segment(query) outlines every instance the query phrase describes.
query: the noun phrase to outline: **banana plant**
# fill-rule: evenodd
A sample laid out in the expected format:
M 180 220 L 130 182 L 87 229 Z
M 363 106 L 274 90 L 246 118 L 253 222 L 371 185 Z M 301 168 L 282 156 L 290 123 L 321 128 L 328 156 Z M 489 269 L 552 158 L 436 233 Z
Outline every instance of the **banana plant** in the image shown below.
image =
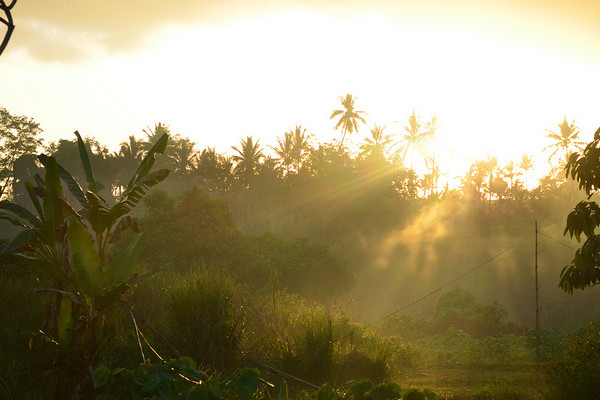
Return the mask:
M 136 273 L 137 260 L 147 241 L 136 220 L 129 214 L 151 188 L 166 178 L 170 171 L 166 169 L 151 171 L 157 154 L 164 153 L 168 140 L 168 134 L 163 135 L 149 151 L 138 167 L 119 199 L 112 205 L 99 194 L 103 186 L 95 180 L 87 150 L 79 133 L 75 131 L 81 162 L 86 178 L 86 190 L 53 157 L 42 154 L 38 157 L 45 170 L 45 177 L 35 176 L 36 187 L 28 181 L 25 186 L 37 215 L 20 205 L 7 201 L 0 202 L 0 218 L 24 229 L 12 240 L 0 246 L 0 257 L 33 266 L 41 275 L 51 278 L 52 286 L 35 289 L 35 291 L 53 293 L 57 295 L 56 313 L 51 324 L 59 344 L 68 345 L 86 333 L 94 336 L 94 327 L 99 317 L 121 303 L 137 282 L 166 265 L 140 277 Z M 116 255 L 109 257 L 109 250 L 127 229 L 133 230 L 135 235 L 126 248 Z M 63 193 L 63 183 L 79 205 L 74 206 L 68 202 Z

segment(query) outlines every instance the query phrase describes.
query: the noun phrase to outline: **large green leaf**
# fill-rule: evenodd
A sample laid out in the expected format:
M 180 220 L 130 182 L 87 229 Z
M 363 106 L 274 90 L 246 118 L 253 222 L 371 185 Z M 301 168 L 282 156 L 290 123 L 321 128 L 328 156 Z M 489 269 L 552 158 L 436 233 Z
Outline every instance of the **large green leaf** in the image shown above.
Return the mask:
M 92 192 L 86 192 L 87 206 L 87 217 L 94 232 L 98 235 L 102 234 L 107 227 L 111 222 L 108 217 L 109 211 L 108 203 L 103 198 Z
M 148 236 L 143 232 L 136 235 L 127 248 L 123 251 L 110 263 L 105 272 L 105 282 L 108 289 L 118 286 L 124 282 L 128 282 L 134 273 L 138 258 L 148 241 Z
M 31 201 L 40 217 L 42 223 L 43 223 L 45 219 L 43 213 L 43 209 L 38 197 L 34 190 L 33 186 L 30 182 L 26 182 L 25 185 L 27 191 Z
M 166 150 L 167 142 L 168 144 L 169 135 L 165 133 L 159 139 L 149 151 L 144 158 L 129 182 L 127 187 L 123 194 L 123 198 L 127 197 L 130 191 L 134 189 L 138 182 L 146 176 L 150 171 L 155 162 L 155 157 L 156 153 L 162 154 Z
M 80 135 L 78 131 L 74 131 L 77 138 L 78 146 L 80 157 L 82 164 L 85 173 L 88 186 L 88 190 L 96 194 L 103 189 L 103 185 L 96 181 L 94 177 L 90 160 L 85 144 Z
M 58 169 L 61 179 L 65 182 L 70 193 L 77 199 L 81 206 L 86 207 L 86 202 L 85 197 L 83 191 L 78 183 L 68 171 L 59 164 L 58 165 Z M 45 166 L 48 158 L 45 154 L 41 154 L 37 157 L 44 166 Z
M 103 287 L 102 280 L 102 267 L 99 255 L 97 253 L 88 230 L 75 217 L 68 217 L 67 222 L 67 235 L 72 253 L 72 267 L 75 278 L 79 284 L 81 291 L 91 299 L 101 292 Z
M 27 227 L 42 227 L 42 223 L 38 217 L 37 217 L 27 209 L 15 203 L 8 201 L 0 201 L 0 219 L 4 219 L 9 221 L 14 225 L 22 226 Z M 11 218 L 11 214 L 17 217 L 17 219 Z M 7 210 L 10 214 L 3 212 Z M 28 223 L 24 223 L 23 220 L 27 222 Z
M 30 238 L 34 236 L 37 232 L 35 230 L 27 229 L 21 232 L 2 249 L 1 253 L 12 253 L 18 250 L 29 241 Z
M 156 185 L 168 177 L 170 170 L 166 169 L 160 169 L 149 174 L 135 184 L 128 193 L 121 198 L 125 201 L 121 201 L 128 206 L 132 207 L 136 205 L 147 193 L 148 189 Z
M 73 305 L 70 297 L 64 295 L 61 300 L 57 324 L 59 344 L 64 344 L 65 345 L 69 344 L 73 336 L 72 330 L 74 326 L 74 321 L 72 313 L 73 311 Z
M 46 232 L 50 241 L 54 242 L 56 238 L 56 231 L 63 222 L 63 217 L 59 198 L 62 194 L 62 188 L 58 171 L 58 165 L 54 157 L 49 157 L 46 164 L 46 174 L 44 182 L 45 184 L 45 192 L 43 204 L 43 208 L 45 217 L 46 228 Z

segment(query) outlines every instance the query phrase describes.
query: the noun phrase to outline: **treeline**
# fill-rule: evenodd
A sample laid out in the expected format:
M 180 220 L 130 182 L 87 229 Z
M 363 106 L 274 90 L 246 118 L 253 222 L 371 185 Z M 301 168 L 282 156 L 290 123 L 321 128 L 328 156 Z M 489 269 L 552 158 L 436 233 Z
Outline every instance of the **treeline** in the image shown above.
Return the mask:
M 170 176 L 159 188 L 169 195 L 154 195 L 147 200 L 145 220 L 148 231 L 159 239 L 147 252 L 160 259 L 172 255 L 225 267 L 262 285 L 276 278 L 287 290 L 321 300 L 319 293 L 328 293 L 328 301 L 345 294 L 355 297 L 365 318 L 376 318 L 438 287 L 518 241 L 528 240 L 483 277 L 471 291 L 488 302 L 500 300 L 522 325 L 532 326 L 534 309 L 515 299 L 531 295 L 533 222 L 538 219 L 542 230 L 560 240 L 565 216 L 581 196 L 574 183 L 565 179 L 561 168 L 570 152 L 579 148 L 577 127 L 565 119 L 547 139 L 552 163 L 549 174 L 530 190 L 531 157 L 525 154 L 519 162 L 502 166 L 493 158 L 474 161 L 457 188 L 447 186 L 435 155 L 428 153 L 428 145 L 435 138 L 437 123 L 434 118 L 424 123 L 413 113 L 405 127 L 405 134 L 395 138 L 385 133 L 385 128 L 375 125 L 356 154 L 339 142 L 320 143 L 300 125 L 286 133 L 271 147 L 249 136 L 232 147 L 233 157 L 208 148 L 199 150 L 191 139 L 173 133 L 164 154 L 157 156 L 157 168 L 170 168 Z M 129 173 L 161 135 L 169 132 L 168 126 L 159 123 L 142 131 L 143 139 L 131 135 L 115 153 L 93 138 L 85 139 L 97 180 L 104 185 L 103 198 L 118 198 L 128 184 Z M 584 303 L 574 318 L 569 301 L 556 289 L 559 271 L 573 258 L 570 249 L 548 246 L 539 256 L 545 267 L 542 274 L 546 302 L 542 305 L 542 323 L 548 326 L 568 329 L 589 318 L 588 294 L 575 296 Z M 16 202 L 27 202 L 23 183 L 40 171 L 33 150 L 21 146 L 22 155 L 15 156 L 12 168 L 5 168 L 4 193 L 9 193 Z M 83 179 L 76 141 L 63 139 L 44 150 L 79 179 Z M 32 143 L 41 133 L 34 121 L 8 114 L 7 118 L 27 120 L 28 127 L 16 129 L 11 143 Z M 426 318 L 433 313 L 434 300 L 419 304 L 410 311 Z M 430 170 L 422 176 L 409 166 L 421 157 Z M 343 135 L 355 133 L 354 125 L 342 123 Z M 338 286 L 327 292 L 309 281 Z M 312 253 L 321 253 L 323 257 L 309 262 L 305 259 Z M 327 250 L 319 250 L 319 243 L 332 246 Z M 346 115 L 346 105 L 334 118 Z

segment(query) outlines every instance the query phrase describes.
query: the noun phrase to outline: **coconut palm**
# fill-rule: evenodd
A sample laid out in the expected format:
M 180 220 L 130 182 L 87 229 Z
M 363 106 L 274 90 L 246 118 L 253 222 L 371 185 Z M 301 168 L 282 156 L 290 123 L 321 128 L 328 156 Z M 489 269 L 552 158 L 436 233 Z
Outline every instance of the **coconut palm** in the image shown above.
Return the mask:
M 290 174 L 290 169 L 293 163 L 293 135 L 291 131 L 284 133 L 284 138 L 277 138 L 278 146 L 276 147 L 270 146 L 276 153 L 279 165 L 285 169 L 286 176 Z
M 346 94 L 345 97 L 340 96 L 340 100 L 344 108 L 345 109 L 334 110 L 330 116 L 330 120 L 340 116 L 339 120 L 335 126 L 335 130 L 342 126 L 342 138 L 339 145 L 341 149 L 346 133 L 351 134 L 359 129 L 357 121 L 364 123 L 366 123 L 365 119 L 360 114 L 366 113 L 363 111 L 354 110 L 355 101 L 356 99 L 350 94 Z
M 532 156 L 527 154 L 523 154 L 521 158 L 521 160 L 518 166 L 518 168 L 522 170 L 525 178 L 525 186 L 528 187 L 528 172 L 533 169 L 533 167 Z
M 118 156 L 123 159 L 129 162 L 137 162 L 141 160 L 144 154 L 144 143 L 142 139 L 137 139 L 134 135 L 130 135 L 127 141 L 121 142 L 119 151 Z
M 294 130 L 292 134 L 292 159 L 297 173 L 299 174 L 303 163 L 308 156 L 308 153 L 311 148 L 310 139 L 310 135 L 306 133 L 306 129 L 302 129 L 301 125 L 297 125 Z
M 569 124 L 565 115 L 563 122 L 557 126 L 559 126 L 559 133 L 549 130 L 546 131 L 551 132 L 546 136 L 555 142 L 545 147 L 544 150 L 553 149 L 552 152 L 549 157 L 550 162 L 556 154 L 562 151 L 564 156 L 563 160 L 559 155 L 559 165 L 566 164 L 566 163 L 571 153 L 575 150 L 582 150 L 584 142 L 578 141 L 580 132 L 578 127 L 575 127 L 574 120 Z
M 240 149 L 232 145 L 232 149 L 238 153 L 232 156 L 232 158 L 236 163 L 234 169 L 234 173 L 248 186 L 255 173 L 256 169 L 261 159 L 265 157 L 259 145 L 258 139 L 255 144 L 251 135 L 244 140 L 243 138 L 240 142 Z
M 171 149 L 170 161 L 173 164 L 175 173 L 181 175 L 185 175 L 195 167 L 194 162 L 198 153 L 195 149 L 195 143 L 188 138 L 179 138 Z
M 370 138 L 368 137 L 364 138 L 363 143 L 360 147 L 361 152 L 360 155 L 365 157 L 369 156 L 374 157 L 384 157 L 386 150 L 386 146 L 390 144 L 391 138 L 388 134 L 384 133 L 385 126 L 382 127 L 375 124 L 374 123 L 374 127 L 370 130 L 371 134 Z
M 405 134 L 401 135 L 400 143 L 401 145 L 399 151 L 404 159 L 409 150 L 410 152 L 410 168 L 413 169 L 414 153 L 415 151 L 422 152 L 425 147 L 434 139 L 438 126 L 436 117 L 432 117 L 424 126 L 420 123 L 419 119 L 414 110 L 408 121 L 408 125 L 404 125 Z

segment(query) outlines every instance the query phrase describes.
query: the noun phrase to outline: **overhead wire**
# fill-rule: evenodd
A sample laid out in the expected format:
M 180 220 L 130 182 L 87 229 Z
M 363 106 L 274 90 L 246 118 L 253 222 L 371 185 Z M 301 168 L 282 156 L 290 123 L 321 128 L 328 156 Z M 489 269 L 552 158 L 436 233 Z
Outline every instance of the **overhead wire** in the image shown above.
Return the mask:
M 462 274 L 456 278 L 408 304 L 381 318 L 372 323 L 376 324 L 406 309 L 429 297 L 438 292 L 449 286 L 472 273 L 480 269 L 499 257 L 514 248 L 518 245 L 524 241 L 522 240 L 518 242 L 500 252 L 486 261 L 480 264 L 466 272 Z M 352 336 L 352 334 L 348 334 L 334 341 L 334 342 L 338 342 L 348 337 Z

